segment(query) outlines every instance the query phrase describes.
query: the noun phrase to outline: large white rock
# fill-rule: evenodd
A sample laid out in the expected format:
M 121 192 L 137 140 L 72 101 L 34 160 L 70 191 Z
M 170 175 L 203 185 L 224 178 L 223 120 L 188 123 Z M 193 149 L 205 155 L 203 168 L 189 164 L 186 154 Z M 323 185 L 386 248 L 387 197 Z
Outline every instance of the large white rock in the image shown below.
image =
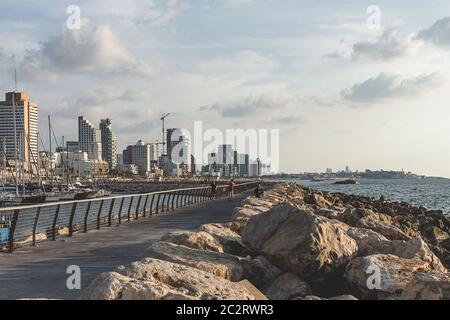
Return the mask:
M 194 249 L 183 246 L 161 241 L 153 243 L 146 252 L 146 256 L 162 260 L 185 265 L 205 271 L 217 276 L 233 281 L 240 281 L 243 277 L 243 270 L 238 257 L 223 253 Z
M 224 252 L 234 255 L 242 257 L 246 257 L 251 254 L 250 250 L 246 248 L 242 242 L 241 237 L 238 233 L 234 232 L 231 228 L 231 224 L 207 224 L 201 226 L 199 230 L 210 234 L 222 247 Z
M 382 299 L 390 297 L 399 297 L 407 285 L 413 280 L 416 273 L 423 272 L 430 272 L 431 268 L 428 262 L 417 259 L 407 259 L 398 257 L 393 255 L 378 254 L 364 257 L 358 257 L 352 260 L 346 267 L 345 277 L 349 284 L 360 292 L 364 297 L 368 297 Z
M 224 252 L 223 246 L 210 234 L 206 232 L 201 231 L 199 232 L 177 232 L 169 233 L 165 235 L 161 238 L 161 241 L 169 242 L 180 245 L 195 249 L 212 251 L 222 253 Z
M 311 295 L 311 290 L 310 286 L 296 275 L 292 273 L 283 273 L 272 281 L 272 282 L 264 291 L 265 295 L 269 297 L 272 300 L 292 300 L 310 295 Z
M 403 292 L 401 298 L 403 300 L 450 300 L 450 276 L 445 273 L 430 272 L 432 273 L 417 273 L 413 281 L 409 283 Z
M 289 205 L 279 205 L 267 212 L 256 216 L 251 219 L 244 230 L 242 238 L 245 245 L 252 250 L 264 256 L 285 271 L 290 271 L 304 278 L 319 281 L 346 264 L 350 259 L 356 255 L 358 249 L 355 241 L 346 234 L 346 230 L 332 220 L 316 215 L 310 211 Z
M 178 264 L 151 258 L 146 258 L 141 261 L 132 263 L 129 267 L 122 266 L 118 268 L 116 273 L 103 273 L 94 280 L 82 295 L 82 299 L 95 299 L 110 300 L 115 299 L 130 300 L 188 300 L 192 299 L 199 300 L 254 300 L 254 296 L 246 289 L 242 286 L 211 274 L 188 266 Z
M 353 227 L 363 228 L 372 230 L 384 236 L 390 240 L 408 240 L 412 238 L 402 231 L 399 227 L 395 226 L 393 219 L 389 216 L 381 213 L 375 212 L 369 209 L 364 209 L 359 208 L 355 209 L 348 209 L 336 217 L 341 221 Z

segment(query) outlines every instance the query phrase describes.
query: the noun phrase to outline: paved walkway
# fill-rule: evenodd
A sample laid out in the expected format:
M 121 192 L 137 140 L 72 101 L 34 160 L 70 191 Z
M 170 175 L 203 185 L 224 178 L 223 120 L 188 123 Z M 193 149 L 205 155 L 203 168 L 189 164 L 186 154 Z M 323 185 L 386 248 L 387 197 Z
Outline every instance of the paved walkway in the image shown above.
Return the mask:
M 92 280 L 100 273 L 114 270 L 117 266 L 141 259 L 150 242 L 158 239 L 167 232 L 178 231 L 190 231 L 195 230 L 203 224 L 229 222 L 234 207 L 238 206 L 244 195 L 240 195 L 232 201 L 220 200 L 213 203 L 206 203 L 191 207 L 180 209 L 174 212 L 157 215 L 147 218 L 123 224 L 119 226 L 90 232 L 86 234 L 77 234 L 72 238 L 68 238 L 56 242 L 48 241 L 40 243 L 38 247 L 27 247 L 19 249 L 12 254 L 0 254 L 0 299 L 42 298 L 61 299 L 77 299 L 81 292 L 77 290 L 68 290 L 66 286 L 67 275 L 66 270 L 69 265 L 78 265 L 81 269 L 82 288 L 87 287 Z

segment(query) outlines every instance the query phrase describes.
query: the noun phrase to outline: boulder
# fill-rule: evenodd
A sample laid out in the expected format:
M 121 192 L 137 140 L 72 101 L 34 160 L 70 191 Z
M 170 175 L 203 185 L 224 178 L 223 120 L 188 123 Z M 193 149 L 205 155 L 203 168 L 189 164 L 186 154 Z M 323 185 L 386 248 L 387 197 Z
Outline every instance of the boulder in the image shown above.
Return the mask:
M 449 239 L 449 234 L 444 231 L 440 228 L 436 226 L 429 224 L 428 224 L 422 227 L 422 233 L 426 239 L 428 239 L 432 244 L 436 245 L 448 239 Z
M 194 249 L 204 250 L 217 252 L 222 253 L 224 252 L 223 246 L 210 234 L 206 232 L 201 231 L 199 232 L 191 232 L 169 233 L 165 235 L 161 238 L 161 241 L 170 242 L 176 244 L 185 246 Z
M 223 252 L 242 257 L 246 257 L 252 254 L 251 253 L 250 250 L 245 247 L 241 240 L 241 236 L 237 233 L 232 230 L 229 224 L 208 224 L 200 226 L 200 230 L 209 234 L 214 237 L 214 238 L 223 248 Z
M 122 291 L 128 282 L 132 281 L 132 279 L 128 277 L 122 275 L 116 272 L 107 272 L 101 274 L 93 280 L 87 289 L 83 293 L 81 297 L 82 300 L 117 300 L 122 298 Z
M 420 259 L 429 263 L 431 268 L 439 272 L 447 272 L 447 270 L 439 259 L 421 238 L 414 238 L 407 241 L 399 240 L 389 240 L 383 236 L 371 230 L 359 228 L 349 227 L 347 233 L 351 237 L 358 243 L 358 256 L 366 256 L 378 254 L 391 254 L 402 258 L 411 259 Z
M 274 204 L 270 201 L 265 200 L 264 198 L 249 197 L 247 198 L 241 202 L 241 206 L 258 207 L 269 209 L 273 207 Z
M 310 193 L 304 197 L 304 201 L 308 204 L 316 205 L 318 207 L 324 209 L 328 209 L 332 207 L 333 205 L 332 203 L 325 199 L 322 195 L 315 193 Z
M 414 280 L 408 284 L 408 285 L 404 290 L 401 296 L 401 300 L 450 300 L 450 277 L 448 274 L 433 272 L 431 273 L 420 273 L 416 274 Z
M 264 256 L 258 256 L 253 259 L 249 257 L 241 260 L 241 264 L 243 268 L 244 274 L 244 278 L 248 279 L 252 283 L 258 288 L 263 289 L 278 276 L 283 272 L 278 268 L 269 262 Z
M 351 286 L 358 290 L 365 298 L 374 298 L 383 299 L 387 297 L 398 297 L 413 278 L 416 273 L 423 272 L 428 272 L 432 269 L 428 263 L 418 259 L 409 259 L 401 258 L 393 255 L 379 254 L 365 257 L 358 257 L 354 259 L 347 265 L 345 273 L 345 278 Z
M 185 265 L 207 272 L 219 277 L 233 281 L 240 281 L 243 277 L 243 270 L 238 257 L 232 255 L 210 251 L 205 251 L 191 248 L 162 241 L 153 243 L 146 252 L 146 256 L 162 260 Z
M 242 240 L 248 248 L 264 256 L 284 271 L 290 271 L 309 280 L 320 281 L 327 276 L 346 264 L 350 259 L 356 255 L 358 249 L 355 241 L 346 234 L 346 230 L 332 220 L 316 215 L 310 211 L 293 206 L 283 204 L 275 207 L 269 211 L 254 217 L 250 220 L 243 232 Z
M 400 228 L 395 225 L 393 219 L 389 216 L 385 214 L 375 212 L 369 209 L 358 208 L 356 209 L 348 209 L 338 216 L 339 220 L 353 227 L 363 228 L 372 230 L 382 235 L 391 240 L 409 240 L 410 236 L 403 232 Z
M 231 225 L 231 229 L 235 232 L 239 234 L 241 234 L 251 217 L 258 215 L 262 212 L 249 207 L 238 207 L 236 208 L 235 208 L 233 213 Z
M 136 300 L 172 300 L 176 299 L 197 300 L 254 300 L 254 296 L 246 289 L 242 286 L 211 274 L 188 266 L 150 258 L 146 258 L 141 261 L 132 263 L 129 267 L 122 266 L 118 268 L 116 272 L 104 273 L 97 277 L 89 286 L 82 295 L 82 299 L 101 299 L 105 300 L 109 299 Z
M 264 291 L 265 295 L 272 300 L 293 300 L 297 298 L 304 297 L 311 294 L 311 290 L 310 286 L 306 282 L 302 280 L 296 275 L 292 273 L 283 273 L 272 281 L 272 282 Z

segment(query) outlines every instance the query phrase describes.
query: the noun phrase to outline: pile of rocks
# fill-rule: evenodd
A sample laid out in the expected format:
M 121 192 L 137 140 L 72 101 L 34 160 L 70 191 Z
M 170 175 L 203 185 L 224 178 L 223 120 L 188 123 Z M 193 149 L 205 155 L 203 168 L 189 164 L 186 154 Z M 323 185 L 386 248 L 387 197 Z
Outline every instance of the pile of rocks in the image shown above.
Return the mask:
M 170 233 L 151 245 L 146 253 L 147 258 L 125 267 L 120 265 L 115 272 L 101 274 L 85 291 L 82 298 L 87 299 L 225 299 L 252 300 L 256 298 L 253 292 L 239 283 L 245 279 L 249 281 L 270 299 L 283 300 L 317 300 L 324 299 L 345 300 L 368 299 L 450 299 L 450 278 L 448 272 L 448 249 L 450 219 L 442 213 L 392 202 L 338 194 L 322 193 L 293 184 L 276 184 L 261 198 L 249 197 L 236 209 L 230 224 L 211 224 L 202 226 L 198 232 Z

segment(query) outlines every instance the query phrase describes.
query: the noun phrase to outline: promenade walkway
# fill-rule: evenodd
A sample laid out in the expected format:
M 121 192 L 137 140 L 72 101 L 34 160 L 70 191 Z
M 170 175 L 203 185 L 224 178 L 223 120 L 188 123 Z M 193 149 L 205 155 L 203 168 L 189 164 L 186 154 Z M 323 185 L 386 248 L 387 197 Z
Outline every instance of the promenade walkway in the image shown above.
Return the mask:
M 77 299 L 83 290 L 68 290 L 66 284 L 67 277 L 66 270 L 69 265 L 78 265 L 81 269 L 82 289 L 87 287 L 92 280 L 100 273 L 114 270 L 118 265 L 125 264 L 141 259 L 150 242 L 158 239 L 167 232 L 180 231 L 193 231 L 203 224 L 229 222 L 234 209 L 246 195 L 236 196 L 233 201 L 221 200 L 200 204 L 196 206 L 179 209 L 174 212 L 164 213 L 113 227 L 87 233 L 80 233 L 71 238 L 55 241 L 48 241 L 41 243 L 36 247 L 27 247 L 19 249 L 12 254 L 0 253 L 0 299 L 42 298 L 59 299 Z

